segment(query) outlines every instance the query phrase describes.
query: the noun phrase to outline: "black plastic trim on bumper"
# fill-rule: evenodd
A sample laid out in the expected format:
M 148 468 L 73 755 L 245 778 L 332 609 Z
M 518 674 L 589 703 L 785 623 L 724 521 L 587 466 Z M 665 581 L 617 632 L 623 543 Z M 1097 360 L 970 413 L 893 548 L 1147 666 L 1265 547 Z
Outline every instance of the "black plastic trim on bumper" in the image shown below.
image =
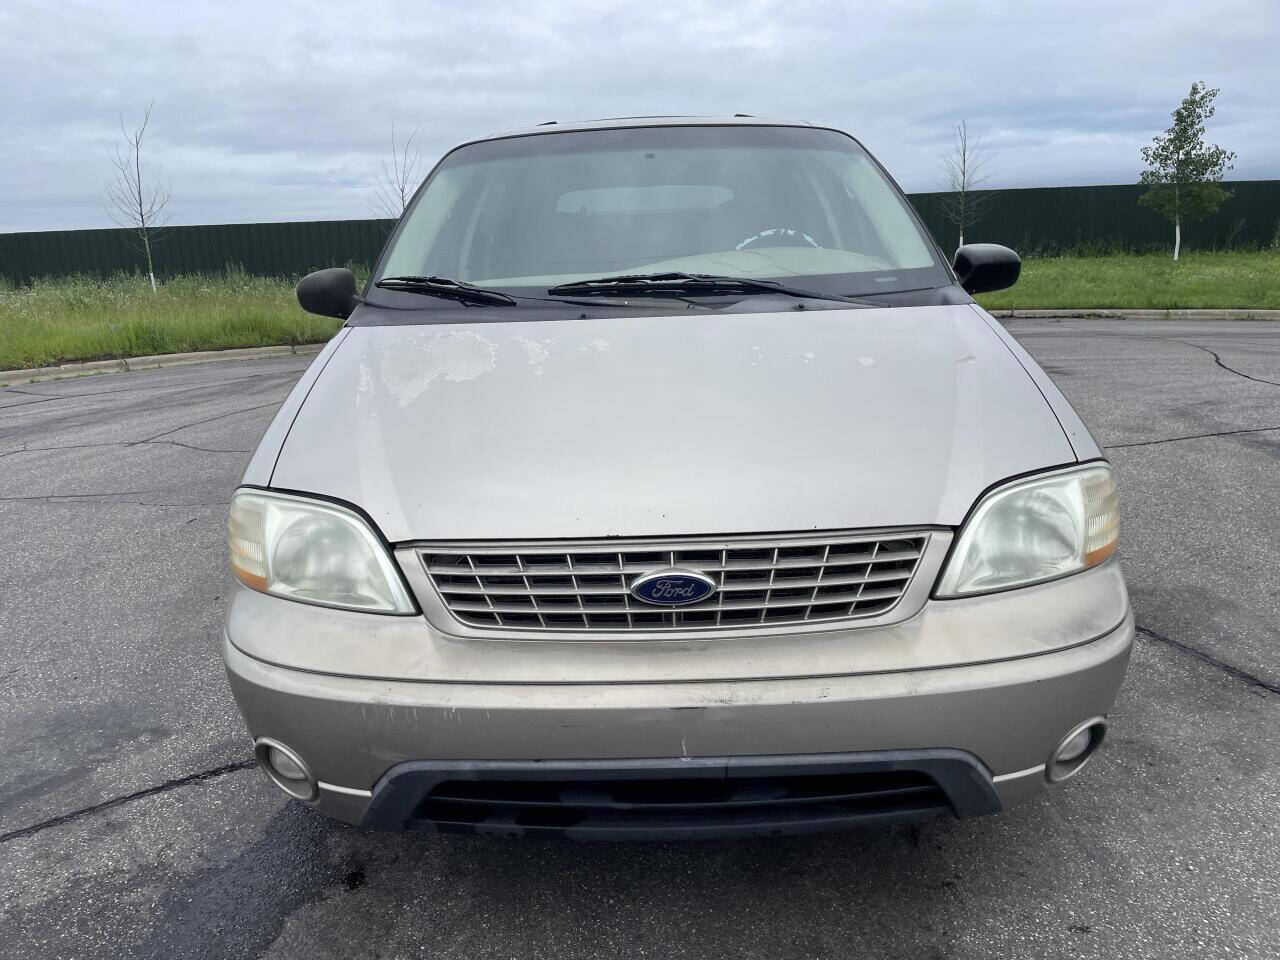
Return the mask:
M 557 835 L 586 840 L 672 840 L 808 833 L 863 825 L 914 821 L 944 814 L 970 818 L 1000 810 L 989 770 L 971 754 L 954 748 L 809 755 L 553 761 L 410 761 L 391 768 L 376 783 L 364 826 L 376 829 L 504 835 Z

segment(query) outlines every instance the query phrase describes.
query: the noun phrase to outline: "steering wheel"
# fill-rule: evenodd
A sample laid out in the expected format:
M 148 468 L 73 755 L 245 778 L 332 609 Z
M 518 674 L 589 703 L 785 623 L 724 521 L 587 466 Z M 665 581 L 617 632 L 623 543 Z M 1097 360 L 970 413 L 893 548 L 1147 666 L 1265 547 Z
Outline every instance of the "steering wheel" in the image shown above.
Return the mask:
M 822 248 L 808 233 L 787 227 L 775 227 L 757 233 L 745 239 L 736 245 L 735 250 L 742 250 L 759 241 L 770 240 L 770 246 L 806 246 L 814 248 Z

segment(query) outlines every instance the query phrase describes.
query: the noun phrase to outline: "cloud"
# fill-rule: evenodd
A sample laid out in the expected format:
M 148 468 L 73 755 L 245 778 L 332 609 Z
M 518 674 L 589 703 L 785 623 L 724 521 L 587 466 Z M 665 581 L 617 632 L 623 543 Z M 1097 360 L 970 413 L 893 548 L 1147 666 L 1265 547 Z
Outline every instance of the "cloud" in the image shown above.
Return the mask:
M 501 4 L 467 2 L 326 4 L 313 2 L 50 4 L 10 0 L 0 12 L 0 78 L 7 149 L 0 153 L 0 231 L 108 226 L 101 204 L 107 143 L 154 98 L 156 105 L 146 154 L 172 184 L 172 219 L 182 223 L 363 217 L 374 213 L 373 187 L 394 120 L 402 130 L 421 124 L 424 157 L 435 158 L 460 140 L 545 120 L 662 113 L 775 115 L 832 124 L 858 135 L 908 190 L 933 190 L 952 124 L 963 117 L 993 147 L 992 186 L 1135 181 L 1139 168 L 1138 149 L 1168 123 L 1168 115 L 1195 78 L 1223 88 L 1209 137 L 1240 154 L 1236 176 L 1280 177 L 1279 12 L 1274 0 L 1225 0 L 1209 10 L 1196 0 L 1056 4 L 936 1 L 844 3 L 774 0 L 634 4 L 572 0 Z

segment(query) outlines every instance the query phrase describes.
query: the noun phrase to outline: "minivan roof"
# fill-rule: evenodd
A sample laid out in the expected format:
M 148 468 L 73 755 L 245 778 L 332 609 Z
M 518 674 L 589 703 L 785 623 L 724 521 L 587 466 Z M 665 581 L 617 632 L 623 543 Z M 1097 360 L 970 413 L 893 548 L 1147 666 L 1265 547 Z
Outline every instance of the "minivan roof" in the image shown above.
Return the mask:
M 808 122 L 745 115 L 741 114 L 728 117 L 700 116 L 649 116 L 604 118 L 595 120 L 562 122 L 553 120 L 527 127 L 493 134 L 479 138 L 475 142 L 541 133 L 562 132 L 598 129 L 614 129 L 653 126 L 697 126 L 748 125 L 812 127 Z

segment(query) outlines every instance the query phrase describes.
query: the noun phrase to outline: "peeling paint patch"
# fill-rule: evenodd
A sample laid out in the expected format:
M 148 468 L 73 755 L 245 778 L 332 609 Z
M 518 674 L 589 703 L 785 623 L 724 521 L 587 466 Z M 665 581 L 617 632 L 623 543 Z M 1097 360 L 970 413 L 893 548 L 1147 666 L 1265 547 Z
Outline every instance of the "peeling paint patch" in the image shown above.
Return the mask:
M 551 355 L 546 345 L 551 341 L 545 339 L 537 340 L 517 335 L 514 339 L 523 347 L 528 357 L 528 362 L 532 365 L 540 365 Z
M 381 379 L 400 407 L 404 407 L 415 401 L 437 380 L 460 382 L 474 379 L 492 370 L 496 365 L 497 348 L 493 343 L 474 333 L 466 331 L 400 337 L 390 340 L 380 349 L 379 364 Z

